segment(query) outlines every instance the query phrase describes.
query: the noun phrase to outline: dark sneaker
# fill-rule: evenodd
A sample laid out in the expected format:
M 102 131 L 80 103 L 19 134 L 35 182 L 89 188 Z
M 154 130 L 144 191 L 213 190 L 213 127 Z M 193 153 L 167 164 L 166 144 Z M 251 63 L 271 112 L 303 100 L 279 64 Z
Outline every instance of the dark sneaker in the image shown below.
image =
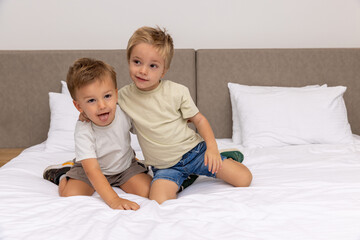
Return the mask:
M 220 154 L 225 157 L 230 158 L 231 158 L 236 161 L 241 163 L 244 159 L 244 155 L 237 149 L 223 149 L 225 150 L 220 150 Z
M 194 183 L 194 182 L 198 177 L 198 175 L 194 174 L 190 174 L 187 179 L 186 178 L 180 187 L 178 191 L 178 193 L 182 191 L 186 188 L 190 186 L 190 185 Z
M 52 165 L 48 167 L 44 170 L 43 177 L 44 179 L 52 182 L 56 184 L 57 185 L 59 185 L 59 180 L 62 175 L 69 171 L 74 164 L 74 162 L 73 161 L 69 161 L 64 163 L 56 165 Z

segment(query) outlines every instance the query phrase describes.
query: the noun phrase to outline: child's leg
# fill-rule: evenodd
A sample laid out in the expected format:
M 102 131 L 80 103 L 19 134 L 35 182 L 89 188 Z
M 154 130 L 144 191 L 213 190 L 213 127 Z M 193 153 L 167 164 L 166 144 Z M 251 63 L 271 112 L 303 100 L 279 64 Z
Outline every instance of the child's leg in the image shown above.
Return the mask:
M 176 165 L 169 168 L 162 169 L 158 169 L 153 167 L 152 168 L 154 175 L 150 190 L 149 199 L 155 200 L 160 204 L 167 200 L 172 199 L 176 199 L 179 190 L 183 182 L 187 177 L 187 173 L 184 174 L 184 169 L 183 165 L 184 163 L 184 159 L 181 159 Z
M 151 186 L 150 191 L 149 199 L 157 201 L 160 204 L 167 200 L 174 199 L 176 199 L 179 186 L 174 182 L 169 180 L 163 179 L 158 179 L 153 182 Z
M 148 170 L 144 165 L 137 160 L 133 159 L 130 166 L 124 171 L 116 175 L 110 176 L 106 176 L 111 186 L 121 187 L 120 188 L 127 193 L 135 194 L 144 197 L 149 198 L 150 186 L 152 178 L 151 176 L 147 174 Z
M 61 178 L 59 185 L 59 195 L 63 197 L 76 196 L 80 195 L 91 196 L 95 191 L 83 168 L 81 163 L 77 162 L 75 162 L 74 166 L 67 172 L 65 176 Z
M 252 175 L 248 168 L 245 165 L 230 158 L 226 159 L 224 159 L 224 160 L 221 167 L 219 171 L 217 172 L 216 177 L 223 180 L 228 183 L 236 187 L 248 187 L 251 183 L 252 179 Z
M 249 186 L 252 180 L 252 174 L 246 166 L 241 163 L 244 157 L 242 153 L 236 149 L 220 150 L 223 162 L 221 167 L 216 174 L 212 174 L 212 173 L 208 171 L 208 167 L 204 165 L 204 156 L 206 149 L 206 144 L 207 143 L 203 142 L 198 145 L 198 149 L 196 157 L 191 163 L 191 168 L 189 165 L 188 169 L 192 168 L 194 173 L 211 177 L 215 177 L 221 179 L 230 184 L 237 187 L 245 187 Z M 231 159 L 234 158 L 235 160 Z
M 67 179 L 66 177 L 63 177 L 60 182 L 59 185 L 59 195 L 63 197 L 75 196 L 82 195 L 89 196 L 93 195 L 94 191 L 93 187 L 86 183 L 80 180 L 69 178 L 71 179 Z
M 193 183 L 196 179 L 198 174 L 203 174 L 192 170 L 197 168 L 203 164 L 203 154 L 206 148 L 205 143 L 200 143 L 191 150 L 182 156 L 181 160 L 175 165 L 170 168 L 164 169 L 160 169 L 152 168 L 154 173 L 154 179 L 150 190 L 150 194 L 149 198 L 152 200 L 155 200 L 160 204 L 165 201 L 171 199 L 176 199 L 178 192 L 182 190 L 183 187 L 186 187 Z M 207 167 L 203 166 L 204 170 L 205 168 L 208 173 Z M 183 186 L 184 180 L 188 181 Z M 194 158 L 197 159 L 194 162 Z
M 120 186 L 121 189 L 127 193 L 135 194 L 144 197 L 149 198 L 150 186 L 152 180 L 151 176 L 145 173 L 139 173 L 130 178 L 130 179 Z
M 50 166 L 45 169 L 43 174 L 43 178 L 58 185 L 59 185 L 59 195 L 65 197 L 69 196 L 84 195 L 90 196 L 94 193 L 94 189 L 91 186 L 90 182 L 87 183 L 83 181 L 72 178 L 68 179 L 64 175 L 70 172 L 73 177 L 80 177 L 84 175 L 81 179 L 87 180 L 86 173 L 78 167 L 82 165 L 79 163 L 74 163 L 74 161 L 69 161 L 64 163 Z M 61 176 L 62 178 L 60 182 Z

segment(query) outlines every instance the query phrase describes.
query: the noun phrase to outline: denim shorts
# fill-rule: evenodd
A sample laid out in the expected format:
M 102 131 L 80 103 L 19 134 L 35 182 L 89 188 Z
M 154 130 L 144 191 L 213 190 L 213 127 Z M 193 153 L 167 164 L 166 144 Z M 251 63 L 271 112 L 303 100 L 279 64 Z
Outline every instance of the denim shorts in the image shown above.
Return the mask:
M 175 165 L 169 168 L 162 169 L 158 169 L 152 166 L 152 170 L 154 174 L 153 181 L 160 179 L 164 179 L 172 181 L 176 183 L 180 187 L 184 180 L 191 174 L 203 175 L 215 178 L 216 174 L 209 171 L 207 166 L 205 166 L 204 161 L 204 156 L 206 149 L 206 142 L 201 142 L 191 150 L 182 156 L 181 160 Z M 226 157 L 221 156 L 222 160 L 226 159 Z

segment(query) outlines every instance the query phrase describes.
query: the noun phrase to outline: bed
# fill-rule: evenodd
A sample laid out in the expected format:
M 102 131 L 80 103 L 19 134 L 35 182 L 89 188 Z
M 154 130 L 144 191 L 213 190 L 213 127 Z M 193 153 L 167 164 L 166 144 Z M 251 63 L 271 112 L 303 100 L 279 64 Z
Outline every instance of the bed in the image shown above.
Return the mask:
M 74 120 L 77 114 L 61 81 L 65 79 L 68 66 L 77 58 L 87 56 L 101 59 L 113 65 L 117 72 L 119 88 L 129 83 L 125 50 L 0 51 L 0 99 L 2 103 L 0 119 L 0 148 L 26 148 L 21 154 L 0 168 L 0 239 L 220 239 L 347 239 L 351 240 L 360 239 L 360 115 L 357 109 L 360 104 L 360 49 L 201 49 L 177 49 L 170 71 L 166 74 L 166 78 L 186 85 L 200 110 L 208 119 L 212 126 L 220 149 L 239 148 L 245 155 L 244 163 L 253 173 L 253 182 L 249 188 L 234 188 L 217 179 L 200 177 L 189 187 L 180 193 L 176 200 L 169 200 L 160 205 L 153 201 L 115 189 L 120 196 L 137 202 L 142 207 L 137 211 L 122 211 L 110 209 L 101 199 L 97 193 L 90 197 L 81 196 L 62 198 L 58 196 L 57 186 L 43 179 L 42 174 L 45 167 L 72 159 L 74 155 L 72 133 Z M 143 157 L 135 135 L 132 135 L 132 145 L 138 157 Z

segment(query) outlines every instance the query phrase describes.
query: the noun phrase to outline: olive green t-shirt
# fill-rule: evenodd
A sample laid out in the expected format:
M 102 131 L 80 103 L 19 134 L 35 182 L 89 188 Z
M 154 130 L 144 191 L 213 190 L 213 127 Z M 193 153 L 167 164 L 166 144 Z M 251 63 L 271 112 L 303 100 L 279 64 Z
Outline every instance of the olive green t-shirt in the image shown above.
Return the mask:
M 145 159 L 145 164 L 153 166 L 160 169 L 168 168 L 176 164 L 180 160 L 182 156 L 193 148 L 204 139 L 188 126 L 187 120 L 196 115 L 199 111 L 192 99 L 188 88 L 180 84 L 167 80 L 161 80 L 159 86 L 155 89 L 148 91 L 139 90 L 134 83 L 126 86 L 120 89 L 118 102 L 120 106 L 131 118 Z

